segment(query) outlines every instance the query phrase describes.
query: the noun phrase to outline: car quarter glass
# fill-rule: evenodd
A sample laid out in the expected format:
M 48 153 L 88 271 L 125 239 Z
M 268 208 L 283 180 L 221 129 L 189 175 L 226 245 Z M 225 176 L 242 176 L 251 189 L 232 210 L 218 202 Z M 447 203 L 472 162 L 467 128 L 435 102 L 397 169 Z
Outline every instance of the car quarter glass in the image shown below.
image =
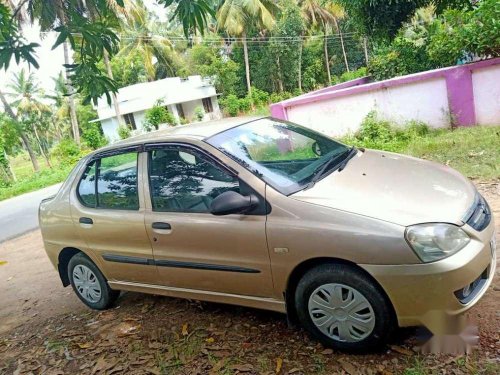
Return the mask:
M 247 123 L 227 130 L 208 138 L 206 142 L 217 148 L 249 170 L 281 193 L 288 195 L 304 188 L 311 180 L 318 169 L 328 161 L 346 152 L 348 148 L 344 145 L 309 129 L 287 122 L 266 118 Z

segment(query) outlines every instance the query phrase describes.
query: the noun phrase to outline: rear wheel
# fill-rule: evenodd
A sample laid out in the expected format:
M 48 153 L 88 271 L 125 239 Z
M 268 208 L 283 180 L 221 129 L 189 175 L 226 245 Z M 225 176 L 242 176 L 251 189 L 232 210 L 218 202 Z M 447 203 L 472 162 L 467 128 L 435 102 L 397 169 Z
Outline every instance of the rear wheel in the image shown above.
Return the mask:
M 73 289 L 80 300 L 92 309 L 101 310 L 110 308 L 119 296 L 120 292 L 111 289 L 108 284 L 104 276 L 93 262 L 83 253 L 79 253 L 72 257 L 69 262 L 68 269 L 68 276 Z
M 298 283 L 295 295 L 295 305 L 299 320 L 309 333 L 325 345 L 342 350 L 357 352 L 370 350 L 378 347 L 386 341 L 396 325 L 391 306 L 383 294 L 368 276 L 353 267 L 337 264 L 326 264 L 314 268 L 307 272 Z

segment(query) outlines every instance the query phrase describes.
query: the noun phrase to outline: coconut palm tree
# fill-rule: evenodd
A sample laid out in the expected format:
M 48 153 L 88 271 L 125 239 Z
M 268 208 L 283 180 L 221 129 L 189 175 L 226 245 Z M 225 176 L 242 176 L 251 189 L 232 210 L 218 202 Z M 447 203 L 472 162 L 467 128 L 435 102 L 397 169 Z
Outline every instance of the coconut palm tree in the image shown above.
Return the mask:
M 52 31 L 55 25 L 66 25 L 68 20 L 67 18 L 68 8 L 71 4 L 63 0 L 55 0 L 51 1 L 39 0 L 27 0 L 27 10 L 32 23 L 37 19 L 40 25 L 41 31 Z M 74 98 L 74 92 L 67 68 L 64 73 L 65 82 L 68 88 L 68 100 L 70 117 L 73 135 L 74 139 L 77 144 L 80 144 L 80 134 L 76 110 L 76 106 Z M 64 61 L 66 66 L 72 63 L 70 57 L 69 44 L 64 41 L 63 46 Z
M 23 129 L 18 129 L 19 135 L 24 148 L 27 150 L 35 172 L 38 172 L 40 168 L 35 154 L 30 144 L 27 136 Z M 18 125 L 19 121 L 17 114 L 14 111 L 7 99 L 3 91 L 0 88 L 0 101 L 3 105 L 5 111 L 10 118 Z
M 224 31 L 231 36 L 241 37 L 244 53 L 247 89 L 249 94 L 251 94 L 251 81 L 248 55 L 247 36 L 248 29 L 252 26 L 256 26 L 262 30 L 269 30 L 273 28 L 275 21 L 275 15 L 278 9 L 273 0 L 225 0 L 220 7 L 216 15 L 218 26 L 219 29 Z
M 325 66 L 327 71 L 328 81 L 331 84 L 331 78 L 330 65 L 328 53 L 328 30 L 334 28 L 339 36 L 343 53 L 346 70 L 349 71 L 349 67 L 346 54 L 342 32 L 339 26 L 339 21 L 345 17 L 345 12 L 343 7 L 337 3 L 329 0 L 325 1 L 317 0 L 301 0 L 300 4 L 304 18 L 310 28 L 319 28 L 323 31 L 324 41 L 324 46 Z
M 30 127 L 38 144 L 40 153 L 45 159 L 49 168 L 51 165 L 47 151 L 43 144 L 37 129 L 48 122 L 41 119 L 47 119 L 51 113 L 51 109 L 46 104 L 42 103 L 41 99 L 43 92 L 34 74 L 32 73 L 27 74 L 23 68 L 19 73 L 16 73 L 7 87 L 10 91 L 7 95 L 14 99 L 11 103 L 17 110 L 17 117 L 22 125 Z
M 151 16 L 151 15 L 141 0 L 137 0 L 134 8 L 129 10 L 127 16 L 122 18 L 121 48 L 117 55 L 119 57 L 126 56 L 132 52 L 137 52 L 143 57 L 145 70 L 149 81 L 154 80 L 157 76 L 157 67 L 162 66 L 164 70 L 173 75 L 176 73 L 177 66 L 177 56 L 173 46 L 168 37 L 164 35 L 163 24 Z

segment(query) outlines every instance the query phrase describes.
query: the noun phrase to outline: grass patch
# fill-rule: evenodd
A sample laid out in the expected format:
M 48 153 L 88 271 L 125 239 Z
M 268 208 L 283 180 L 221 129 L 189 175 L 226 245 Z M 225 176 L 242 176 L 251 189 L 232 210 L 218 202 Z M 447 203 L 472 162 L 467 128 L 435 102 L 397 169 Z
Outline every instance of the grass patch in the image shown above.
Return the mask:
M 71 164 L 55 164 L 50 168 L 41 160 L 39 160 L 40 166 L 40 171 L 35 173 L 29 158 L 26 154 L 21 154 L 12 160 L 11 164 L 18 181 L 4 185 L 0 184 L 0 201 L 9 198 L 56 184 L 65 180 L 67 176 L 73 167 Z
M 448 165 L 470 178 L 486 180 L 494 180 L 500 178 L 500 127 L 490 126 L 478 126 L 467 128 L 460 128 L 452 130 L 446 129 L 430 129 L 423 124 L 414 122 L 410 123 L 404 129 L 395 127 L 387 121 L 379 120 L 371 113 L 364 121 L 359 132 L 354 135 L 345 137 L 340 141 L 356 146 L 400 153 L 438 162 Z

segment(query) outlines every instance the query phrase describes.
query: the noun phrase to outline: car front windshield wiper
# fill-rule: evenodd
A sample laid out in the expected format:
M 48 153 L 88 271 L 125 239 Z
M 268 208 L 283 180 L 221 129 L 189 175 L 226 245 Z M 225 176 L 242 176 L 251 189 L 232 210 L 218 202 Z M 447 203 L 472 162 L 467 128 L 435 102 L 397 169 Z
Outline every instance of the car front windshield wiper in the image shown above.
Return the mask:
M 316 183 L 316 182 L 320 180 L 326 170 L 332 165 L 340 160 L 342 161 L 336 166 L 335 170 L 342 171 L 345 167 L 350 159 L 357 153 L 357 149 L 355 147 L 351 147 L 345 151 L 333 157 L 321 165 L 314 171 L 313 176 L 311 180 L 303 189 L 306 190 L 312 188 Z

